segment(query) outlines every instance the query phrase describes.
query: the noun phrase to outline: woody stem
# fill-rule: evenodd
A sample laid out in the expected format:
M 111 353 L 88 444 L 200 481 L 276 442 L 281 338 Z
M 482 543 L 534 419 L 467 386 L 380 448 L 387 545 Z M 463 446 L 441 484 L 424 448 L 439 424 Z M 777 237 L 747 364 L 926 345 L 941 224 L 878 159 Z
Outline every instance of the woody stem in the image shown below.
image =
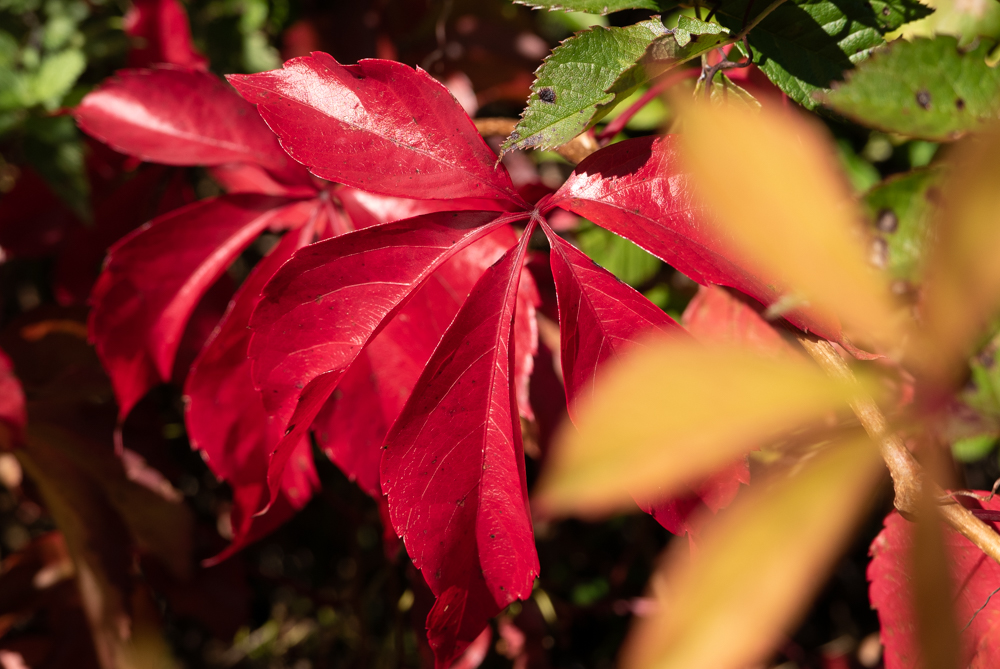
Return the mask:
M 872 398 L 865 394 L 859 394 L 851 404 L 851 408 L 872 440 L 877 443 L 892 478 L 895 496 L 894 505 L 900 512 L 915 516 L 918 512 L 923 484 L 931 486 L 932 497 L 936 499 L 942 497 L 943 493 L 934 482 L 927 479 L 920 465 L 904 444 L 899 435 L 891 431 L 884 415 Z M 952 502 L 939 507 L 941 514 L 947 523 L 1000 564 L 1000 535 L 960 504 Z M 857 381 L 850 368 L 828 341 L 799 335 L 799 342 L 824 371 L 832 377 L 853 383 Z

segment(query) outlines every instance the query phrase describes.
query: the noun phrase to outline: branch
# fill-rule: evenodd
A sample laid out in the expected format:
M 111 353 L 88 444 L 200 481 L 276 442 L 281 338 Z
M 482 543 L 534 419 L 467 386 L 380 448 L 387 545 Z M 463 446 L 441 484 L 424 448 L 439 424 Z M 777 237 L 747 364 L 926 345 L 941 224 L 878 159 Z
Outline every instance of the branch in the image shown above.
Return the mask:
M 877 443 L 892 477 L 895 495 L 894 505 L 901 512 L 917 516 L 925 477 L 919 464 L 903 443 L 899 435 L 890 431 L 886 418 L 872 398 L 866 395 L 861 395 L 850 404 L 852 409 L 870 437 Z M 974 516 L 970 510 L 956 502 L 940 507 L 941 514 L 950 525 L 993 559 L 1000 563 L 1000 535 L 984 522 Z M 798 341 L 825 372 L 832 377 L 854 383 L 856 380 L 850 368 L 829 342 L 800 335 Z M 926 481 L 932 488 L 933 498 L 939 498 L 944 494 L 933 481 Z

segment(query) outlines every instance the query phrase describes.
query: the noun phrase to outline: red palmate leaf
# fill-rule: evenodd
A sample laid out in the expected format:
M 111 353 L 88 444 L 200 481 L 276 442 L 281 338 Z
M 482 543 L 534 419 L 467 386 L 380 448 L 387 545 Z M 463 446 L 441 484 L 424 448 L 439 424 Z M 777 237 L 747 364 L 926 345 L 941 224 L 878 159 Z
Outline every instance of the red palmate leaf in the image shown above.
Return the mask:
M 131 233 L 111 248 L 105 269 L 93 290 L 90 332 L 102 361 L 111 378 L 120 407 L 120 415 L 124 416 L 149 388 L 170 378 L 175 354 L 189 317 L 199 300 L 237 255 L 268 227 L 279 229 L 302 224 L 306 213 L 302 204 L 289 204 L 288 200 L 258 195 L 229 195 L 198 202 L 160 217 Z
M 870 553 L 872 557 L 867 574 L 870 585 L 869 595 L 873 606 L 878 610 L 886 669 L 907 669 L 920 665 L 916 616 L 913 605 L 912 569 L 914 525 L 894 511 L 885 518 L 885 527 L 872 543 Z M 955 620 L 960 630 L 961 652 L 961 666 L 976 669 L 994 668 L 1000 649 L 1000 566 L 967 539 L 951 529 L 944 528 L 944 537 L 950 564 Z M 996 498 L 981 505 L 992 513 L 1000 512 L 1000 499 Z M 989 522 L 996 530 L 1000 528 L 995 515 Z
M 261 115 L 277 135 L 286 151 L 320 177 L 376 193 L 420 199 L 484 198 L 503 202 L 518 208 L 525 206 L 502 166 L 495 166 L 496 158 L 464 111 L 447 89 L 424 71 L 391 61 L 370 59 L 345 67 L 325 53 L 316 52 L 312 56 L 292 59 L 282 69 L 250 75 L 229 75 L 229 79 L 246 100 L 257 105 Z
M 168 63 L 180 66 L 201 69 L 207 68 L 207 60 L 193 45 L 186 13 L 178 0 L 133 0 L 132 5 L 126 13 L 123 21 L 125 33 L 139 41 L 129 50 L 129 67 L 144 67 L 157 63 Z
M 268 474 L 273 496 L 292 447 L 310 425 L 355 358 L 436 268 L 458 251 L 497 228 L 526 215 L 499 215 L 491 212 L 443 212 L 368 228 L 303 248 L 269 282 L 250 322 L 255 331 L 250 347 L 255 384 L 263 390 L 265 407 L 287 426 L 287 433 L 273 454 Z
M 543 209 L 557 206 L 576 213 L 633 242 L 662 259 L 698 283 L 731 286 L 768 305 L 778 302 L 781 295 L 768 285 L 766 278 L 751 273 L 714 226 L 707 224 L 705 209 L 694 199 L 686 174 L 682 171 L 675 136 L 647 137 L 628 140 L 609 146 L 593 154 L 579 164 L 567 181 L 547 201 Z M 794 324 L 833 340 L 841 340 L 840 325 L 820 319 L 806 309 L 796 309 L 787 313 L 786 318 Z
M 165 66 L 152 69 L 121 71 L 85 97 L 73 113 L 78 124 L 86 132 L 120 151 L 149 161 L 175 165 L 218 165 L 237 162 L 256 164 L 271 171 L 283 182 L 298 184 L 308 182 L 306 171 L 282 151 L 276 139 L 250 105 L 221 80 L 207 72 Z
M 303 441 L 295 448 L 292 456 L 293 466 L 287 467 L 281 480 L 278 500 L 267 515 L 254 516 L 269 497 L 266 481 L 269 454 L 281 438 L 284 426 L 266 414 L 260 394 L 253 386 L 247 354 L 251 333 L 247 326 L 264 285 L 292 254 L 311 240 L 315 225 L 307 225 L 298 230 L 289 232 L 252 271 L 232 301 L 225 317 L 193 365 L 185 386 L 186 422 L 192 447 L 201 451 L 206 462 L 215 475 L 230 484 L 233 490 L 233 506 L 231 511 L 232 539 L 230 546 L 209 562 L 218 562 L 281 525 L 308 502 L 319 484 L 307 442 Z
M 526 246 L 533 225 L 529 225 L 520 243 L 482 276 L 432 356 L 401 414 L 386 439 L 382 465 L 382 487 L 387 496 L 394 528 L 403 538 L 415 566 L 419 568 L 438 600 L 428 617 L 428 637 L 439 667 L 444 667 L 480 634 L 487 621 L 513 600 L 528 596 L 539 568 L 528 507 L 523 454 L 512 381 L 513 320 Z

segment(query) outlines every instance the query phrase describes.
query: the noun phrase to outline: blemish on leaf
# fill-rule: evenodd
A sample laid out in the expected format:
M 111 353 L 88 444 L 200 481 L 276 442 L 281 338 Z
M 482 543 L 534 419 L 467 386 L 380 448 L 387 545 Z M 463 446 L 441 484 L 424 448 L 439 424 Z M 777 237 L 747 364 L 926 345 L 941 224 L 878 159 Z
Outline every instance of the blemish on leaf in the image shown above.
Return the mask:
M 880 232 L 889 233 L 893 233 L 898 229 L 899 221 L 897 215 L 890 209 L 886 208 L 878 211 L 876 222 L 876 227 Z
M 965 102 L 963 98 L 956 98 L 955 104 L 957 111 L 961 111 L 965 109 Z
M 556 99 L 556 94 L 553 88 L 549 87 L 545 87 L 540 89 L 538 93 L 539 99 L 547 103 L 551 104 L 555 103 Z
M 931 96 L 929 91 L 922 89 L 916 93 L 916 99 L 917 103 L 922 109 L 929 110 L 931 105 Z
M 891 12 L 890 8 L 887 6 L 883 8 L 881 12 L 883 16 L 888 16 L 892 13 Z

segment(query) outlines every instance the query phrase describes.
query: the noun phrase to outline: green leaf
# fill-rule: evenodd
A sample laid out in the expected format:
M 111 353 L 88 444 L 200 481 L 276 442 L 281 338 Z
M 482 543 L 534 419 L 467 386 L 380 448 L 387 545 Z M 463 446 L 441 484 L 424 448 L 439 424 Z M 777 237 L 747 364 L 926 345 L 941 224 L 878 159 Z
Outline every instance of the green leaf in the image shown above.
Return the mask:
M 595 225 L 588 224 L 577 232 L 577 240 L 582 250 L 597 263 L 614 274 L 625 283 L 635 286 L 645 283 L 655 275 L 661 266 L 661 261 L 633 243 Z
M 624 28 L 595 27 L 567 39 L 548 56 L 537 71 L 528 104 L 515 130 L 502 146 L 502 151 L 535 147 L 554 148 L 572 139 L 609 112 L 617 100 L 624 99 L 644 81 L 635 72 L 628 82 L 622 80 L 622 75 L 631 70 L 653 40 L 667 32 L 659 20 L 649 20 Z
M 33 102 L 42 104 L 51 109 L 55 108 L 86 68 L 86 60 L 81 50 L 71 49 L 45 57 L 38 70 L 30 80 L 30 94 Z
M 997 439 L 997 435 L 993 434 L 984 434 L 960 439 L 952 443 L 952 453 L 956 459 L 962 462 L 973 462 L 983 459 L 992 451 Z
M 514 0 L 514 3 L 528 6 L 534 9 L 540 9 L 572 11 L 603 15 L 627 9 L 644 9 L 656 11 L 661 10 L 661 5 L 672 6 L 677 3 L 667 2 L 660 3 L 655 0 Z
M 932 37 L 938 34 L 952 35 L 960 38 L 960 42 L 964 47 L 980 37 L 1000 38 L 1000 2 L 968 2 L 968 0 L 923 0 L 927 5 L 935 9 L 932 15 L 904 26 L 897 32 L 886 38 L 901 37 L 908 40 L 918 37 Z
M 916 170 L 887 179 L 869 191 L 863 199 L 874 227 L 874 236 L 871 256 L 877 266 L 884 264 L 893 280 L 916 283 L 920 277 L 924 250 L 927 240 L 936 189 L 941 180 L 942 172 L 938 169 L 929 168 Z
M 817 107 L 816 93 L 826 90 L 848 70 L 868 56 L 870 50 L 884 43 L 883 34 L 899 27 L 903 22 L 924 16 L 930 11 L 913 0 L 872 1 L 853 0 L 790 0 L 779 6 L 750 31 L 748 37 L 753 53 L 753 60 L 770 79 L 791 98 L 808 109 Z M 743 28 L 748 0 L 733 0 L 722 5 L 717 13 L 718 21 L 734 34 Z
M 933 39 L 897 40 L 849 75 L 847 81 L 825 96 L 825 101 L 837 111 L 864 125 L 917 138 L 942 141 L 956 138 L 1000 114 L 1000 70 L 987 65 L 986 58 L 995 44 L 984 39 L 969 51 L 960 50 L 957 38 L 950 36 L 938 36 Z

